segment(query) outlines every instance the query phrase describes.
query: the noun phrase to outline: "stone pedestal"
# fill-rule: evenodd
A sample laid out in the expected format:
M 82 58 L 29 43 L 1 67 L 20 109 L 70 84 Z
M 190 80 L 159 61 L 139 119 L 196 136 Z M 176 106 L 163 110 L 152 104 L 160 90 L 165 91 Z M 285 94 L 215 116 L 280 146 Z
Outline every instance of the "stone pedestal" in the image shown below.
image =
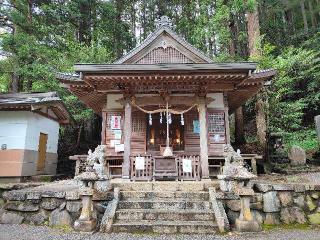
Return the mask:
M 261 226 L 260 225 L 253 217 L 250 207 L 250 198 L 253 194 L 254 196 L 254 191 L 252 189 L 248 188 L 243 188 L 238 190 L 238 194 L 240 197 L 240 203 L 241 201 L 240 208 L 240 215 L 238 219 L 236 219 L 235 226 L 236 226 L 236 230 L 242 232 L 257 232 L 262 230 Z
M 81 194 L 82 196 L 82 209 L 81 214 L 78 220 L 75 221 L 74 225 L 74 229 L 78 231 L 87 232 L 91 232 L 95 230 L 97 225 L 97 220 L 93 218 L 92 217 L 92 209 L 93 207 L 92 202 L 93 190 L 89 188 L 86 189 L 85 188 Z

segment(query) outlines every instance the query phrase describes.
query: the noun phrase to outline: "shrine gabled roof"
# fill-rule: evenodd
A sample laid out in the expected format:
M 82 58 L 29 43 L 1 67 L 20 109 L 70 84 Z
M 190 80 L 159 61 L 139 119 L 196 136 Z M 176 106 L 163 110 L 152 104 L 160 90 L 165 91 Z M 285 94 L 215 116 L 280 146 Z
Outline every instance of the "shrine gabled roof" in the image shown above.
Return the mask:
M 147 37 L 143 42 L 116 61 L 115 60 L 114 64 L 129 64 L 140 63 L 141 57 L 145 57 L 149 52 L 149 54 L 153 51 L 158 48 L 162 48 L 162 50 L 166 51 L 167 47 L 171 47 L 171 52 L 165 52 L 164 54 L 174 55 L 176 54 L 180 55 L 180 58 L 177 56 L 176 62 L 180 62 L 182 63 L 186 61 L 188 62 L 201 63 L 212 63 L 213 61 L 201 51 L 192 45 L 187 42 L 184 38 L 180 36 L 172 30 L 172 23 L 170 19 L 166 16 L 162 16 L 159 20 L 156 21 L 156 30 Z M 159 61 L 159 52 L 157 52 L 155 57 L 158 58 L 153 60 Z M 150 63 L 153 63 L 149 57 Z M 164 61 L 160 63 L 164 63 L 168 61 Z
M 116 61 L 115 60 L 114 64 L 121 64 L 125 63 L 132 58 L 141 51 L 142 51 L 149 45 L 153 42 L 160 36 L 163 34 L 167 34 L 171 37 L 178 43 L 182 45 L 185 48 L 203 60 L 203 62 L 212 63 L 213 61 L 201 51 L 192 45 L 190 44 L 180 36 L 172 30 L 166 26 L 159 27 L 156 31 L 151 34 L 139 45 L 126 54 Z

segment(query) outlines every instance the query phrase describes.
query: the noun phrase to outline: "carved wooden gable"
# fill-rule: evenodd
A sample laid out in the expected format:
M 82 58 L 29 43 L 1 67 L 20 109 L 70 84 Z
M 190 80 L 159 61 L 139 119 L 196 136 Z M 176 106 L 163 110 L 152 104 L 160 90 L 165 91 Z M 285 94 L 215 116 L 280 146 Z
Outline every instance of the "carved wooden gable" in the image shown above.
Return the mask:
M 210 63 L 213 61 L 200 51 L 193 46 L 188 43 L 181 37 L 174 32 L 171 28 L 171 24 L 168 18 L 164 16 L 160 21 L 155 32 L 151 34 L 139 45 L 127 54 L 114 63 L 117 64 L 149 64 L 172 63 Z
M 135 63 L 140 64 L 148 64 L 169 63 L 194 63 L 194 61 L 193 61 L 183 54 L 173 47 L 169 46 L 170 47 L 159 47 L 154 49 L 147 54 Z

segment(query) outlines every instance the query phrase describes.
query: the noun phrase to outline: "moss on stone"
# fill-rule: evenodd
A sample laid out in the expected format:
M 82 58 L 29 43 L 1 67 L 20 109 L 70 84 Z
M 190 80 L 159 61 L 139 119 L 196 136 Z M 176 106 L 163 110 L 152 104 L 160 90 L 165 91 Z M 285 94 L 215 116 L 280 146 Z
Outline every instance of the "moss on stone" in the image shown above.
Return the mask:
M 311 224 L 315 225 L 319 225 L 320 223 L 320 213 L 316 213 L 308 215 L 308 218 Z
M 274 225 L 262 224 L 262 229 L 265 231 L 269 231 L 277 229 L 291 229 L 306 230 L 310 229 L 310 224 L 309 226 L 306 222 L 305 224 L 286 224 Z
M 307 205 L 309 210 L 312 211 L 315 209 L 316 209 L 317 206 L 315 205 L 311 197 L 308 195 L 306 198 L 306 205 Z

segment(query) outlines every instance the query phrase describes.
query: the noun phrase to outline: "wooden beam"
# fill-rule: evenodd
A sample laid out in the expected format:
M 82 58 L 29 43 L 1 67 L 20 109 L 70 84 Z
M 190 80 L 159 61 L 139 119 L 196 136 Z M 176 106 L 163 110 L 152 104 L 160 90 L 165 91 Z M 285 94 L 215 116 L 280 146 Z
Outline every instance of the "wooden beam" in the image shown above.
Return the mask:
M 135 97 L 134 99 L 135 103 L 139 106 L 158 105 L 163 105 L 167 104 L 163 97 L 159 96 L 144 96 L 142 97 Z M 169 99 L 169 105 L 182 105 L 191 106 L 197 103 L 198 101 L 198 97 L 194 96 L 171 96 Z M 210 104 L 214 99 L 210 97 L 206 97 L 205 100 L 206 104 Z M 122 98 L 116 101 L 123 105 L 127 104 L 126 103 L 126 99 Z

